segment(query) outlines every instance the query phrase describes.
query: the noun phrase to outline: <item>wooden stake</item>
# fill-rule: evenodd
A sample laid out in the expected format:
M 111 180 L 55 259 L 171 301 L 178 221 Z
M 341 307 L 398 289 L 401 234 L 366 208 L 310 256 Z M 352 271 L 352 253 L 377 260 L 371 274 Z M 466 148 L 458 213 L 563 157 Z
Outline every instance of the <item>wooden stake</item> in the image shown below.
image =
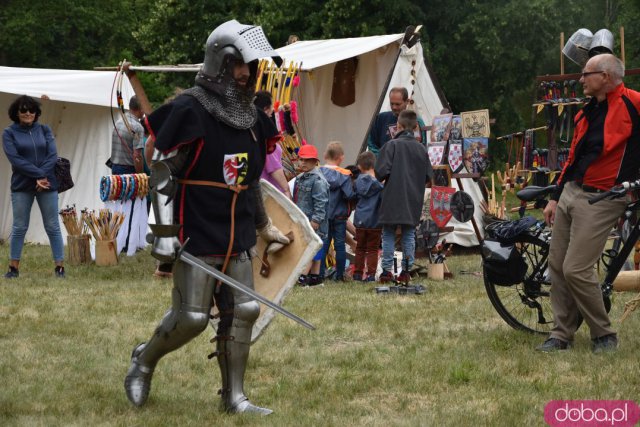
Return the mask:
M 561 32 L 560 35 L 560 74 L 563 75 L 564 73 L 564 56 L 562 52 L 565 43 L 564 38 L 564 32 Z

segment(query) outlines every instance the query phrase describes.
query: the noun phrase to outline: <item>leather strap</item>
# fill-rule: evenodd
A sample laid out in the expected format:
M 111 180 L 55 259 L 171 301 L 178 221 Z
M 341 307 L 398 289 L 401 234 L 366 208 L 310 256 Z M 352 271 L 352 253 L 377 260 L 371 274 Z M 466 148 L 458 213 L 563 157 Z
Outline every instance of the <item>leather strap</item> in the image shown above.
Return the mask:
M 189 185 L 210 186 L 212 187 L 228 189 L 236 193 L 239 193 L 244 190 L 248 189 L 248 185 L 232 185 L 210 181 L 200 180 L 182 179 L 178 179 L 177 183 Z
M 183 179 L 178 179 L 178 183 L 188 185 L 192 185 L 209 186 L 219 188 L 227 189 L 234 192 L 231 203 L 231 214 L 230 239 L 221 272 L 225 273 L 230 257 L 234 241 L 235 223 L 235 208 L 238 195 L 241 191 L 248 189 L 248 185 L 230 185 L 211 181 Z M 219 280 L 216 289 L 220 286 Z

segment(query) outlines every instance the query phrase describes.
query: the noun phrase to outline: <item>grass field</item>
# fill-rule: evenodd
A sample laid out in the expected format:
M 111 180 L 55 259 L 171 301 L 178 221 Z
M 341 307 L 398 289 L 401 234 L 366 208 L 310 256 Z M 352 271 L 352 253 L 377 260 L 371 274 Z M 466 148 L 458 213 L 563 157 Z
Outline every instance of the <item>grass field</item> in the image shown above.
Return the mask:
M 342 426 L 358 425 L 393 426 L 497 426 L 544 425 L 544 407 L 551 399 L 637 399 L 640 388 L 638 360 L 640 313 L 635 313 L 622 325 L 618 322 L 625 302 L 633 295 L 618 295 L 611 314 L 622 345 L 615 354 L 592 355 L 587 330 L 580 330 L 573 350 L 560 354 L 541 354 L 533 350 L 545 338 L 511 330 L 492 309 L 480 277 L 458 273 L 481 270 L 479 254 L 452 256 L 447 262 L 456 277 L 442 282 L 422 281 L 429 290 L 420 296 L 376 295 L 372 285 L 327 283 L 323 289 L 293 289 L 283 306 L 317 326 L 317 331 L 309 331 L 278 315 L 252 350 L 245 391 L 255 403 L 274 409 L 275 413 L 267 418 L 221 414 L 216 392 L 220 385 L 217 363 L 206 358 L 213 350 L 211 329 L 161 361 L 157 368 L 148 405 L 137 410 L 126 399 L 122 385 L 133 345 L 148 338 L 170 302 L 171 282 L 151 278 L 155 262 L 145 251 L 134 257 L 122 257 L 119 267 L 68 267 L 66 280 L 55 279 L 48 246 L 26 245 L 19 280 L 0 280 L 0 426 L 165 426 L 208 425 Z M 8 259 L 7 244 L 0 246 L 0 259 Z

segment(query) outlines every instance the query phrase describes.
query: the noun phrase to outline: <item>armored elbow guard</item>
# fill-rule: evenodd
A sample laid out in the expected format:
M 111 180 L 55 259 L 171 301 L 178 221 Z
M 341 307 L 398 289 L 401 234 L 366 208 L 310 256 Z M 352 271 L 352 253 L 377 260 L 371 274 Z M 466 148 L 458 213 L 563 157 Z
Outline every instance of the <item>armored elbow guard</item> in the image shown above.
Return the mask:
M 153 235 L 153 239 L 151 252 L 152 256 L 161 261 L 167 263 L 176 261 L 177 249 L 181 246 L 178 236 L 181 226 L 182 225 L 174 223 L 174 196 L 177 189 L 177 180 L 172 173 L 170 166 L 164 161 L 156 161 L 151 166 L 150 188 L 152 195 L 152 206 L 155 219 L 155 224 L 149 224 Z

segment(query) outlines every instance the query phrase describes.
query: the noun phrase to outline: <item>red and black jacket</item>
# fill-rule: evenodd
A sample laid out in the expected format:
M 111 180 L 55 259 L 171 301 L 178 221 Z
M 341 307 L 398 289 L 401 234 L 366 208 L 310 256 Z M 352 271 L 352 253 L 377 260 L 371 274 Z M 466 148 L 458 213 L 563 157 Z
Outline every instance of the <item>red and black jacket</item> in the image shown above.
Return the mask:
M 602 130 L 604 143 L 600 155 L 589 165 L 584 174 L 582 184 L 603 190 L 608 190 L 615 185 L 625 181 L 638 179 L 640 166 L 640 93 L 627 88 L 621 83 L 612 91 L 607 94 L 607 112 Z M 575 116 L 575 131 L 571 145 L 568 159 L 558 180 L 559 189 L 552 199 L 558 200 L 565 182 L 563 180 L 576 161 L 576 154 L 589 129 L 589 123 L 583 109 Z

